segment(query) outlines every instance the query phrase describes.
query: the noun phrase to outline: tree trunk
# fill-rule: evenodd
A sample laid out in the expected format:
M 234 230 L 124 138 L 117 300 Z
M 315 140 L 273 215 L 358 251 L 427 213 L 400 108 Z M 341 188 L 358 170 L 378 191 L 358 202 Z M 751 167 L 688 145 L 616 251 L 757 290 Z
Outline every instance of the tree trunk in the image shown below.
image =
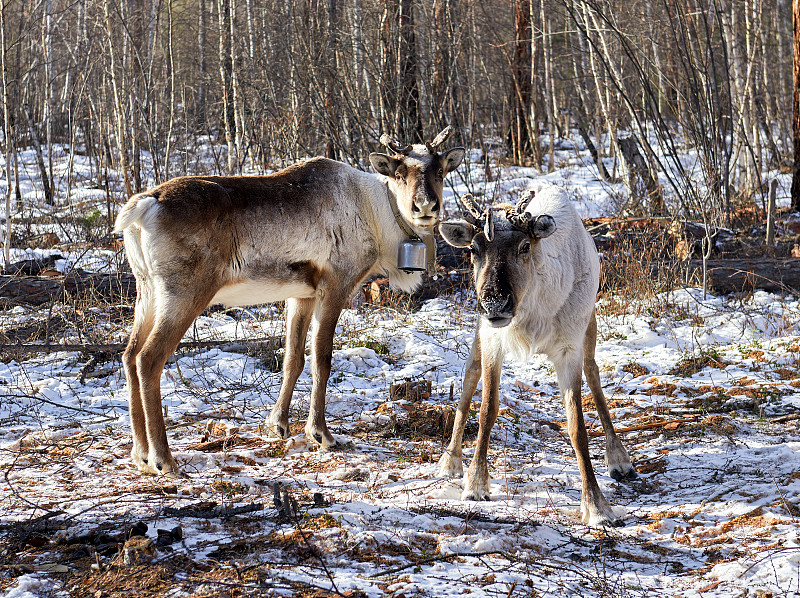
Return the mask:
M 53 9 L 52 0 L 47 0 L 44 7 L 45 13 L 45 20 L 43 29 L 45 57 L 45 117 L 44 121 L 48 158 L 48 187 L 52 190 L 54 185 L 53 170 L 53 127 L 55 115 L 55 98 L 53 84 L 54 75 L 53 62 L 53 43 L 52 38 L 53 34 L 52 17 Z M 51 194 L 50 201 L 55 200 Z
M 329 63 L 325 77 L 325 127 L 326 131 L 325 152 L 326 157 L 330 159 L 338 159 L 340 152 L 340 142 L 337 138 L 337 132 L 341 127 L 339 105 L 337 95 L 341 85 L 337 80 L 337 74 L 336 63 L 339 55 L 337 35 L 341 28 L 339 0 L 326 0 L 327 21 L 326 26 L 326 49 L 329 55 Z
M 246 143 L 244 138 L 245 132 L 244 124 L 242 91 L 239 80 L 239 65 L 236 41 L 238 37 L 236 21 L 236 0 L 229 0 L 229 25 L 230 75 L 233 107 L 235 156 L 235 174 L 241 174 L 244 160 Z
M 588 133 L 585 122 L 584 113 L 583 111 L 576 112 L 574 109 L 572 112 L 573 119 L 580 135 L 584 142 L 598 170 L 600 180 L 611 183 L 619 181 L 613 181 L 605 166 L 601 156 L 599 154 L 596 147 Z
M 548 123 L 548 133 L 550 137 L 548 172 L 552 172 L 555 168 L 554 147 L 555 149 L 556 121 L 555 96 L 554 95 L 552 77 L 552 45 L 549 19 L 545 10 L 544 2 L 540 0 L 540 17 L 542 33 L 543 65 L 545 82 L 544 105 Z M 536 122 L 533 126 L 537 126 Z
M 8 266 L 10 262 L 10 256 L 12 223 L 11 204 L 12 184 L 11 165 L 13 152 L 12 148 L 13 144 L 10 119 L 9 98 L 7 80 L 6 44 L 5 33 L 5 3 L 0 2 L 0 75 L 2 87 L 3 118 L 5 154 L 5 171 L 7 187 L 4 200 L 6 221 L 3 240 L 3 259 L 4 266 Z
M 622 158 L 625 162 L 628 179 L 625 183 L 630 195 L 629 202 L 633 202 L 632 206 L 628 204 L 629 208 L 636 215 L 649 211 L 651 215 L 661 216 L 664 212 L 664 205 L 661 187 L 652 177 L 647 162 L 638 150 L 638 140 L 634 134 L 624 138 L 620 138 L 618 142 Z
M 238 162 L 235 142 L 236 128 L 234 103 L 231 72 L 232 68 L 230 46 L 232 42 L 230 38 L 230 21 L 229 0 L 217 0 L 219 46 L 219 66 L 222 90 L 223 108 L 223 116 L 225 135 L 228 150 L 227 163 L 227 173 L 230 175 L 234 174 Z
M 49 182 L 50 179 L 46 168 L 42 151 L 41 145 L 35 124 L 32 118 L 29 106 L 26 104 L 22 107 L 26 117 L 28 128 L 37 158 L 37 162 L 39 170 L 45 198 L 45 201 L 50 204 L 53 204 L 52 191 Z
M 289 74 L 289 92 L 290 124 L 289 131 L 290 154 L 293 158 L 299 135 L 300 111 L 299 85 L 296 61 L 290 57 Z M 295 18 L 292 0 L 286 0 L 285 5 L 288 18 L 291 24 L 287 29 L 286 45 L 289 50 L 291 55 L 295 55 L 294 49 L 296 40 L 296 36 L 292 34 L 296 27 L 294 22 Z
M 382 11 L 379 24 L 380 32 L 380 55 L 378 72 L 379 84 L 380 130 L 385 133 L 394 133 L 394 117 L 397 107 L 395 94 L 397 83 L 394 66 L 395 62 L 392 23 L 397 14 L 397 0 L 382 0 Z
M 255 58 L 255 31 L 254 27 L 253 4 L 253 0 L 246 0 L 246 10 L 248 33 L 248 54 L 251 65 Z
M 794 157 L 791 193 L 791 206 L 794 211 L 800 211 L 800 0 L 793 0 L 793 82 L 793 135 Z
M 198 27 L 199 79 L 197 89 L 197 107 L 195 111 L 196 116 L 199 120 L 201 125 L 207 123 L 206 102 L 206 87 L 208 78 L 207 71 L 208 71 L 206 53 L 206 25 L 207 21 L 206 0 L 199 0 L 198 13 Z
M 721 294 L 740 292 L 751 292 L 758 289 L 773 292 L 797 294 L 800 290 L 800 269 L 797 258 L 763 258 L 725 259 L 709 259 L 706 263 L 708 285 L 710 290 L 716 293 Z M 702 260 L 691 260 L 689 266 L 693 270 L 700 269 L 703 265 Z
M 116 64 L 113 31 L 111 21 L 109 0 L 104 1 L 104 11 L 107 45 L 109 53 L 109 68 L 114 100 L 114 110 L 115 116 L 114 120 L 116 141 L 120 157 L 120 168 L 123 177 L 127 198 L 131 197 L 133 193 L 129 176 L 130 175 L 126 139 L 126 129 L 127 130 L 125 113 L 122 105 L 116 71 Z
M 447 10 L 449 3 L 440 0 L 435 2 L 433 8 L 433 24 L 431 34 L 433 39 L 429 83 L 429 91 L 431 115 L 437 130 L 441 130 L 445 124 L 444 120 L 449 120 L 444 115 L 443 108 L 447 109 L 447 95 L 449 91 L 449 84 L 450 50 L 447 37 L 448 17 Z
M 397 133 L 403 143 L 423 141 L 423 132 L 421 118 L 419 85 L 418 80 L 418 60 L 416 44 L 416 37 L 414 7 L 414 0 L 399 0 L 399 9 L 398 18 L 400 41 L 398 60 L 400 61 L 400 95 L 398 108 L 401 117 Z
M 785 115 L 783 107 L 792 103 L 788 81 L 788 71 L 795 71 L 800 67 L 796 66 L 783 70 L 787 60 L 787 50 L 792 54 L 793 46 L 792 40 L 787 39 L 787 29 L 797 29 L 798 9 L 796 3 L 791 8 L 787 7 L 787 3 L 793 0 L 775 0 L 775 7 L 773 25 L 776 35 L 776 41 L 777 51 L 776 62 L 778 66 L 777 81 L 777 104 L 778 112 L 777 116 L 780 128 L 780 136 L 784 148 L 792 147 L 792 124 L 793 118 L 791 112 L 786 119 L 781 117 Z M 790 28 L 784 25 L 787 21 L 785 17 L 787 10 L 793 10 L 794 15 Z M 795 55 L 800 51 L 794 48 Z
M 530 0 L 514 0 L 514 17 L 515 37 L 511 61 L 512 81 L 509 95 L 511 103 L 510 126 L 506 138 L 507 149 L 513 162 L 518 165 L 526 164 L 528 156 L 532 154 L 534 146 L 539 146 L 535 136 L 535 123 L 530 123 L 529 115 L 531 108 L 531 63 L 533 54 L 531 50 L 531 9 Z M 539 164 L 538 155 L 533 155 L 535 162 Z
M 170 156 L 172 149 L 172 140 L 175 110 L 175 69 L 174 58 L 173 35 L 173 23 L 172 0 L 167 0 L 168 20 L 167 43 L 167 62 L 169 81 L 169 115 L 168 126 L 166 134 L 166 140 L 164 164 L 164 176 L 166 180 L 170 180 Z
M 134 192 L 142 192 L 143 184 L 141 153 L 143 148 L 142 130 L 147 118 L 142 119 L 143 104 L 148 96 L 144 87 L 145 72 L 143 62 L 145 58 L 144 33 L 144 11 L 141 3 L 134 0 L 128 0 L 119 4 L 120 15 L 126 34 L 122 36 L 122 66 L 119 81 L 123 97 L 127 97 L 128 108 L 130 115 L 130 151 L 132 175 L 132 188 Z M 162 182 L 157 164 L 159 158 L 155 153 L 152 131 L 150 137 L 150 150 L 154 160 L 154 176 L 156 183 Z M 147 55 L 152 56 L 152 46 L 147 46 Z

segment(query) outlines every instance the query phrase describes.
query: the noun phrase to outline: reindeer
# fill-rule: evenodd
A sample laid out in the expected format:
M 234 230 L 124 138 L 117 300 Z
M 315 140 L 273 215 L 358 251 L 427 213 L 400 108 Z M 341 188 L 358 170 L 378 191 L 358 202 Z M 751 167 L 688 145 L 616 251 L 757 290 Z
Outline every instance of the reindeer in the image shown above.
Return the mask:
M 368 159 L 378 175 L 366 173 L 342 163 L 322 158 L 309 159 L 270 175 L 237 177 L 199 176 L 176 178 L 130 198 L 115 222 L 115 230 L 123 232 L 127 256 L 137 281 L 138 290 L 132 331 L 123 359 L 128 386 L 133 439 L 132 461 L 143 472 L 176 476 L 181 474 L 168 445 L 162 412 L 160 378 L 165 363 L 195 318 L 209 305 L 244 306 L 286 300 L 286 338 L 282 385 L 268 421 L 274 433 L 283 438 L 289 437 L 289 407 L 295 384 L 303 369 L 306 338 L 312 319 L 315 324 L 312 341 L 312 392 L 305 435 L 326 450 L 338 446 L 325 422 L 325 393 L 331 367 L 333 335 L 341 311 L 359 284 L 372 273 L 387 273 L 393 286 L 409 292 L 420 284 L 421 274 L 400 271 L 397 266 L 398 245 L 412 235 L 421 235 L 437 223 L 442 201 L 444 176 L 459 166 L 466 152 L 461 146 L 439 154 L 438 148 L 452 134 L 450 126 L 429 143 L 403 146 L 385 134 L 381 140 L 394 154 L 371 153 Z
M 491 430 L 498 414 L 500 374 L 504 356 L 510 353 L 524 359 L 535 352 L 544 352 L 555 366 L 558 383 L 566 410 L 569 437 L 577 457 L 582 480 L 581 510 L 584 521 L 591 525 L 621 525 L 600 490 L 591 465 L 581 401 L 582 366 L 606 435 L 606 461 L 611 476 L 619 481 L 637 476 L 628 455 L 615 433 L 601 385 L 595 354 L 597 331 L 595 300 L 599 284 L 599 258 L 593 242 L 566 194 L 552 186 L 534 197 L 531 191 L 515 207 L 499 205 L 480 212 L 470 194 L 461 198 L 466 209 L 463 220 L 440 223 L 439 230 L 450 246 L 470 248 L 480 318 L 468 361 L 450 443 L 439 461 L 440 475 L 458 476 L 462 474 L 462 436 L 472 398 L 480 378 L 484 378 L 478 436 L 473 459 L 464 478 L 463 500 L 490 500 L 490 486 L 487 452 Z

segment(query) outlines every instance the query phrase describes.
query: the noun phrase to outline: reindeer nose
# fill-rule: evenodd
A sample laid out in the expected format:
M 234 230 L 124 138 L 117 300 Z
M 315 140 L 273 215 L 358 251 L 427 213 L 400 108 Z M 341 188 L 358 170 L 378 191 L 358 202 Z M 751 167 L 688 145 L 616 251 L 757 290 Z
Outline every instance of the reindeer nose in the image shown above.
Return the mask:
M 490 321 L 501 320 L 509 320 L 513 315 L 515 306 L 513 296 L 509 294 L 505 296 L 499 296 L 495 295 L 483 297 L 480 303 L 483 310 L 486 316 Z
M 414 217 L 421 220 L 426 219 L 434 220 L 438 216 L 439 208 L 439 202 L 427 200 L 425 201 L 414 201 L 412 205 L 412 213 Z

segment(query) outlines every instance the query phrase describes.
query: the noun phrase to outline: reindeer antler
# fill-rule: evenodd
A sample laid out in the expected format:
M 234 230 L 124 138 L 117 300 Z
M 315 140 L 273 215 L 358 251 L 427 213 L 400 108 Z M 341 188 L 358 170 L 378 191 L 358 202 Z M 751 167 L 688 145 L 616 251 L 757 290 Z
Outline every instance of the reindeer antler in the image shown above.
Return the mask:
M 380 142 L 387 147 L 398 154 L 405 155 L 409 155 L 412 149 L 412 145 L 410 144 L 404 146 L 388 135 L 384 133 L 380 138 Z
M 463 215 L 468 222 L 474 226 L 482 227 L 484 224 L 481 212 L 474 198 L 471 194 L 464 194 L 460 199 L 465 208 Z
M 492 241 L 494 237 L 494 214 L 492 209 L 488 208 L 481 212 L 474 198 L 471 194 L 466 194 L 461 196 L 461 201 L 465 208 L 463 216 L 469 223 L 478 228 L 482 228 L 488 241 Z
M 527 189 L 518 202 L 515 208 L 516 213 L 521 214 L 525 211 L 527 207 L 533 199 L 535 195 L 535 191 L 531 189 Z
M 484 228 L 484 234 L 486 238 L 489 242 L 493 241 L 494 235 L 494 211 L 490 208 L 486 210 L 486 216 Z
M 556 230 L 556 222 L 550 215 L 544 214 L 535 217 L 530 213 L 525 211 L 534 196 L 534 192 L 530 190 L 525 193 L 516 206 L 512 208 L 492 207 L 487 208 L 481 212 L 474 198 L 471 194 L 462 195 L 460 200 L 464 207 L 463 216 L 472 225 L 483 230 L 485 237 L 490 242 L 494 239 L 496 211 L 500 210 L 512 226 L 536 239 L 548 237 Z
M 434 154 L 439 146 L 451 136 L 454 132 L 454 128 L 450 125 L 449 125 L 437 135 L 432 142 L 425 142 L 426 148 L 428 149 L 429 153 Z
M 529 232 L 530 223 L 533 219 L 533 216 L 529 213 L 525 211 L 527 207 L 535 196 L 535 191 L 528 189 L 523 195 L 515 207 L 507 210 L 507 217 L 510 223 L 516 228 L 524 232 Z
M 507 218 L 513 227 L 529 235 L 535 239 L 540 239 L 545 238 L 553 234 L 556 229 L 556 222 L 549 214 L 540 214 L 534 217 L 531 213 L 525 211 L 534 196 L 534 192 L 528 189 L 515 207 L 507 210 Z

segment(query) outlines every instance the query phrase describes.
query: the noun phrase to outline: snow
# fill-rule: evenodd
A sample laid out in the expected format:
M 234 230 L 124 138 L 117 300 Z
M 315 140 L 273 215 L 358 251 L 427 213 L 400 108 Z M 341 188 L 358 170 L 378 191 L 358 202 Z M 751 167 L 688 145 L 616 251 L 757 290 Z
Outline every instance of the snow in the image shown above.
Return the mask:
M 506 360 L 501 381 L 501 411 L 491 439 L 491 502 L 461 502 L 461 480 L 438 478 L 436 462 L 447 438 L 436 428 L 456 402 L 477 316 L 471 293 L 428 300 L 416 311 L 355 304 L 341 314 L 325 411 L 333 433 L 349 445 L 343 450 L 323 454 L 299 435 L 286 442 L 268 438 L 263 427 L 282 380 L 271 351 L 241 353 L 232 344 L 284 334 L 282 315 L 277 307 L 206 312 L 188 332 L 186 340 L 218 340 L 220 346 L 180 351 L 165 367 L 162 389 L 171 447 L 188 478 L 163 480 L 139 474 L 131 465 L 126 383 L 118 354 L 94 376 L 83 375 L 88 357 L 75 352 L 7 356 L 0 363 L 0 511 L 6 534 L 21 534 L 43 515 L 49 544 L 22 554 L 26 566 L 63 561 L 74 575 L 88 574 L 89 561 L 70 560 L 57 542 L 109 526 L 118 531 L 136 520 L 149 523 L 148 534 L 182 525 L 184 539 L 159 552 L 160 560 L 180 554 L 197 562 L 268 566 L 275 595 L 291 595 L 294 581 L 326 590 L 358 590 L 369 596 L 543 595 L 624 596 L 800 596 L 800 457 L 800 300 L 758 291 L 749 298 L 707 296 L 690 287 L 626 303 L 600 299 L 597 361 L 617 428 L 638 428 L 620 434 L 640 474 L 635 482 L 619 483 L 606 475 L 603 437 L 590 436 L 590 450 L 601 489 L 625 522 L 622 528 L 596 530 L 580 523 L 580 477 L 572 449 L 557 424 L 565 420 L 552 367 L 542 355 L 523 363 Z M 579 140 L 556 153 L 560 168 L 546 176 L 526 168 L 497 169 L 495 181 L 482 180 L 480 164 L 452 179 L 445 193 L 451 215 L 468 179 L 493 201 L 512 199 L 527 187 L 553 183 L 568 189 L 584 216 L 608 215 L 619 192 L 598 181 Z M 57 268 L 117 269 L 120 250 L 93 249 L 81 251 L 15 250 L 12 260 L 61 254 Z M 4 598 L 60 595 L 63 575 L 24 573 L 0 584 Z M 175 516 L 165 509 L 190 509 L 205 501 L 225 508 L 263 504 L 260 510 L 230 518 Z M 309 404 L 311 379 L 309 359 L 296 387 L 291 419 L 300 435 Z M 431 396 L 419 402 L 389 397 L 393 383 L 430 380 Z M 299 504 L 297 521 L 283 521 L 273 503 L 273 485 L 278 481 Z M 4 331 L 41 320 L 46 311 L 19 307 L 0 313 Z M 180 572 L 173 581 L 188 593 L 215 592 L 216 585 L 189 585 L 191 576 Z M 107 342 L 123 342 L 128 330 L 108 320 L 100 331 Z M 206 452 L 195 447 L 205 438 L 251 440 Z M 37 206 L 37 187 L 26 178 L 23 197 Z M 73 202 L 90 202 L 97 190 L 75 189 Z M 76 155 L 76 173 L 90 181 L 89 167 Z M 600 428 L 594 410 L 586 409 L 590 433 Z M 64 337 L 77 341 L 86 331 L 65 330 Z M 470 440 L 465 445 L 465 469 L 473 453 Z M 674 423 L 642 429 L 655 420 Z M 107 567 L 112 557 L 96 556 Z
M 7 592 L 3 594 L 4 598 L 39 598 L 44 595 L 51 593 L 55 585 L 53 581 L 49 579 L 42 579 L 39 575 L 27 574 L 21 576 L 18 580 L 16 587 L 12 588 Z
M 391 418 L 402 423 L 408 403 L 388 400 L 388 385 L 418 376 L 433 381 L 432 405 L 448 406 L 450 383 L 458 390 L 474 318 L 455 319 L 459 304 L 441 297 L 413 313 L 390 314 L 375 308 L 350 309 L 343 319 L 355 330 L 381 331 L 389 339 L 400 338 L 385 356 L 359 344 L 358 335 L 336 351 L 326 413 L 335 433 L 353 444 L 343 452 L 319 453 L 297 438 L 299 448 L 279 457 L 265 457 L 262 450 L 235 449 L 209 455 L 186 447 L 198 442 L 208 419 L 255 438 L 280 385 L 280 375 L 256 367 L 255 358 L 214 348 L 182 357 L 166 367 L 163 381 L 173 449 L 191 479 L 174 481 L 178 490 L 167 502 L 176 507 L 198 500 L 224 500 L 212 484 L 220 478 L 243 486 L 234 503 L 265 503 L 264 514 L 254 518 L 266 530 L 294 528 L 271 517 L 270 481 L 281 481 L 299 496 L 321 491 L 329 503 L 325 508 L 307 508 L 308 516 L 330 515 L 336 526 L 312 537 L 323 550 L 340 590 L 357 587 L 372 595 L 383 567 L 336 556 L 339 541 L 376 553 L 388 546 L 405 546 L 408 554 L 459 555 L 459 563 L 438 561 L 405 570 L 395 592 L 457 595 L 464 587 L 457 580 L 480 579 L 497 569 L 493 583 L 470 585 L 476 595 L 490 595 L 525 580 L 533 563 L 558 567 L 557 573 L 530 581 L 541 593 L 552 592 L 551 576 L 560 588 L 602 595 L 580 583 L 593 577 L 599 564 L 633 595 L 697 591 L 719 580 L 713 595 L 734 596 L 754 588 L 797 591 L 799 554 L 796 517 L 785 510 L 800 493 L 798 424 L 772 425 L 769 418 L 796 412 L 800 336 L 768 331 L 757 322 L 775 312 L 793 315 L 784 330 L 796 331 L 800 306 L 795 299 L 761 295 L 740 304 L 739 311 L 723 298 L 693 299 L 689 309 L 714 335 L 688 334 L 683 293 L 673 296 L 672 310 L 657 315 L 601 314 L 598 362 L 620 428 L 653 413 L 699 414 L 682 432 L 662 430 L 622 434 L 637 466 L 661 464 L 632 484 L 620 484 L 605 475 L 600 439 L 590 441 L 601 488 L 626 520 L 626 527 L 599 533 L 579 523 L 580 479 L 571 449 L 560 433 L 532 422 L 564 421 L 552 369 L 544 359 L 505 364 L 501 387 L 502 414 L 493 436 L 491 502 L 471 504 L 460 500 L 460 480 L 437 479 L 434 461 L 442 450 L 441 439 L 404 440 L 377 434 Z M 44 512 L 30 504 L 58 505 L 72 521 L 70 534 L 117 516 L 152 518 L 157 506 L 137 499 L 136 487 L 147 481 L 130 466 L 124 377 L 117 361 L 112 375 L 80 384 L 73 375 L 80 367 L 77 354 L 59 354 L 3 364 L 4 384 L 12 396 L 2 406 L 4 420 L 18 419 L 3 430 L 2 459 L 8 476 L 1 504 L 6 522 L 23 521 Z M 189 518 L 182 518 L 186 540 L 180 549 L 196 557 L 230 539 L 227 525 L 210 532 Z M 700 413 L 688 406 L 694 401 L 729 395 L 741 389 L 764 397 L 757 409 Z M 723 367 L 707 366 L 690 375 L 669 374 L 688 351 L 713 348 Z M 293 421 L 303 422 L 311 382 L 308 364 L 298 383 Z M 31 449 L 59 445 L 76 453 L 66 462 L 52 462 Z M 119 512 L 99 498 L 106 486 L 119 487 L 129 497 Z M 760 508 L 758 525 L 725 525 Z M 620 368 L 635 361 L 649 373 L 633 377 Z M 198 330 L 228 326 L 204 315 Z M 666 395 L 647 392 L 670 383 L 679 389 Z M 781 380 L 780 369 L 790 369 L 794 379 Z M 520 391 L 517 379 L 537 392 Z M 595 415 L 589 410 L 586 420 L 595 427 Z

